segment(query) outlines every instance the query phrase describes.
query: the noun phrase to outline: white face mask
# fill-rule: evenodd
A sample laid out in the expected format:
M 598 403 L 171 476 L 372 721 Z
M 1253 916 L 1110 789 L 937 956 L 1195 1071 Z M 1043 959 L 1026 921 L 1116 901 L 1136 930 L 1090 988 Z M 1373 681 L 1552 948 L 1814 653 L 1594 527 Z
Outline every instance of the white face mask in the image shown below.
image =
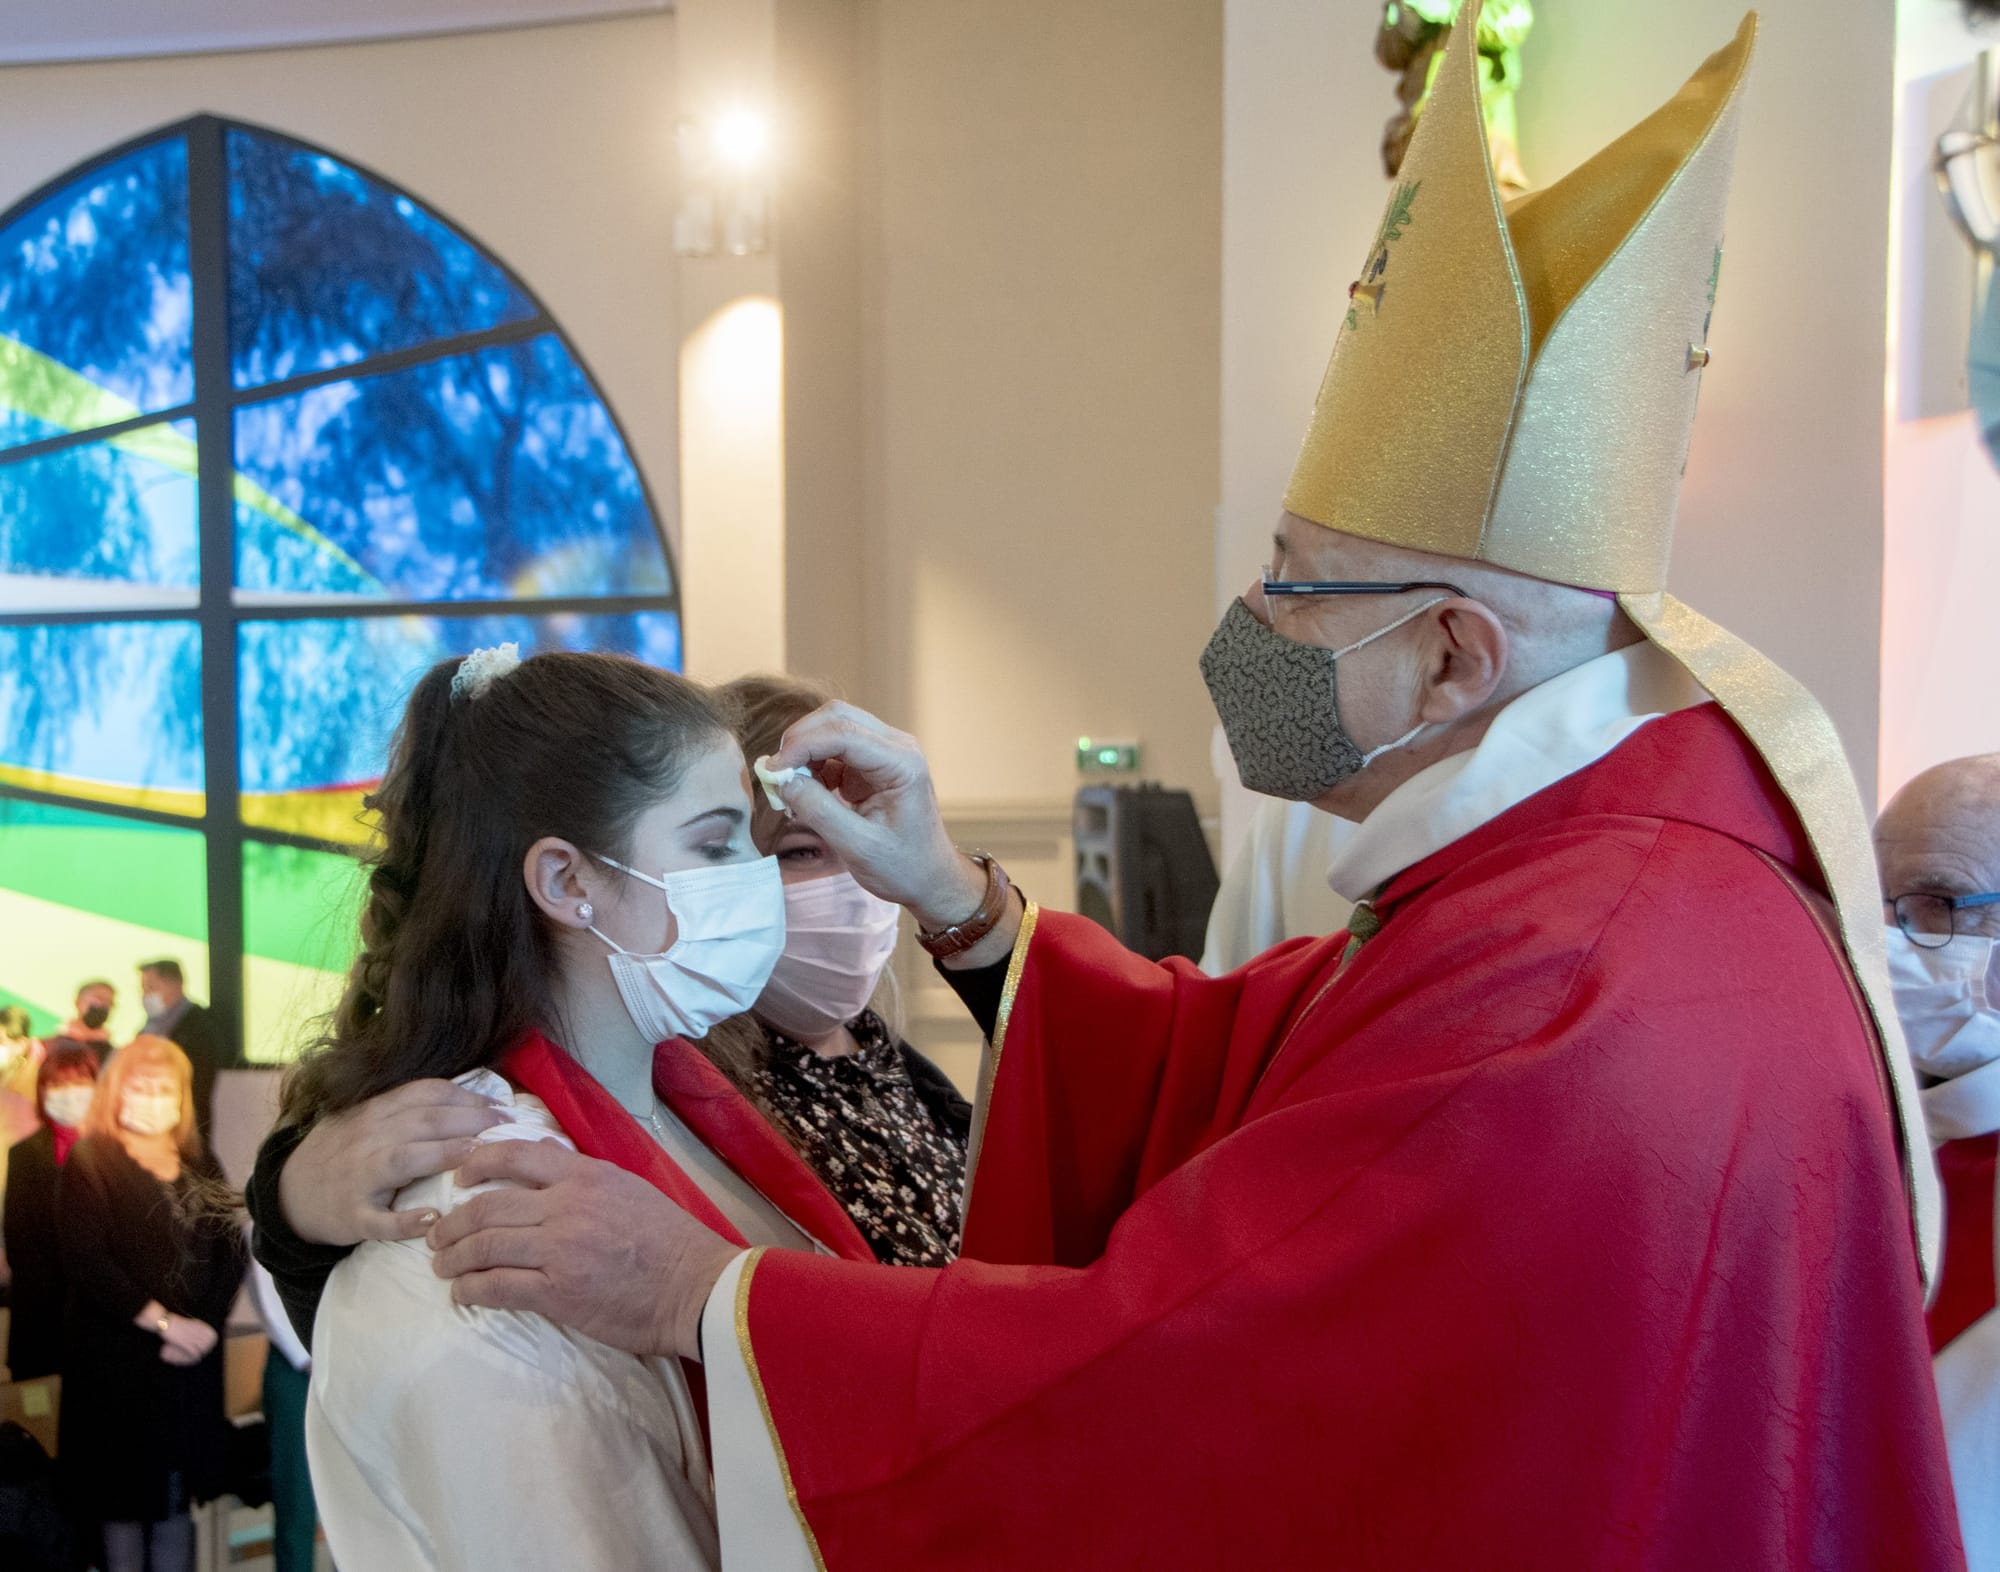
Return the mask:
M 158 1136 L 172 1131 L 180 1124 L 182 1101 L 177 1093 L 129 1091 L 122 1096 L 119 1111 L 119 1123 L 127 1131 L 144 1136 Z
M 1928 949 L 1916 945 L 1896 926 L 1887 932 L 1890 976 L 1897 1008 L 1916 1067 L 1934 1077 L 1950 1079 L 2000 1059 L 2000 1002 L 1990 996 L 1996 939 L 1960 934 L 1942 948 Z
M 896 946 L 899 908 L 867 892 L 846 872 L 785 886 L 786 946 L 754 1011 L 769 1026 L 803 1042 L 821 1039 L 861 1013 L 871 999 Z
M 762 992 L 785 943 L 785 904 L 782 880 L 775 857 L 675 872 L 659 880 L 607 857 L 601 860 L 664 892 L 677 932 L 670 949 L 656 955 L 628 952 L 592 925 L 588 930 L 616 952 L 607 959 L 623 1000 L 640 1033 L 654 1044 L 675 1037 L 699 1039 L 720 1021 L 747 1012 Z
M 44 1096 L 44 1111 L 51 1122 L 67 1129 L 78 1128 L 87 1114 L 93 1098 L 93 1087 L 84 1083 L 52 1087 Z
M 164 996 L 156 992 L 149 991 L 142 994 L 141 1002 L 143 1010 L 149 1019 L 162 1015 L 168 1007 Z

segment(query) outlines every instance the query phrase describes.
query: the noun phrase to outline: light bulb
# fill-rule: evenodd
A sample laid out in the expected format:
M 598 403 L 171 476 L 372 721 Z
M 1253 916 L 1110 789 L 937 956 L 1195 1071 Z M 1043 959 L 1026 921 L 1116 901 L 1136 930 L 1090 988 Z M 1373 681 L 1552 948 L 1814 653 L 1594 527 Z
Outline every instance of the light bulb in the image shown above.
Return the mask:
M 768 117 L 759 111 L 745 107 L 728 110 L 715 121 L 712 134 L 715 154 L 720 161 L 740 171 L 748 171 L 762 165 L 768 153 L 771 136 Z

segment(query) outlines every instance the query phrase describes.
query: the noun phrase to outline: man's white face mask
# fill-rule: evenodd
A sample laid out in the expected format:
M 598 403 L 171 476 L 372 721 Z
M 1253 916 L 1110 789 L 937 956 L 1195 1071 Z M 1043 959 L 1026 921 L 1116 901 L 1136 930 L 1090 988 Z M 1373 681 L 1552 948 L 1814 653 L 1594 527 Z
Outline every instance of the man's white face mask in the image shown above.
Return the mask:
M 1941 948 L 1925 948 L 1914 943 L 1900 927 L 1890 926 L 1887 935 L 1890 976 L 1897 1008 L 1916 1068 L 1931 1076 L 1949 1080 L 2000 1059 L 2000 1011 L 1992 994 L 1996 939 L 1960 933 Z

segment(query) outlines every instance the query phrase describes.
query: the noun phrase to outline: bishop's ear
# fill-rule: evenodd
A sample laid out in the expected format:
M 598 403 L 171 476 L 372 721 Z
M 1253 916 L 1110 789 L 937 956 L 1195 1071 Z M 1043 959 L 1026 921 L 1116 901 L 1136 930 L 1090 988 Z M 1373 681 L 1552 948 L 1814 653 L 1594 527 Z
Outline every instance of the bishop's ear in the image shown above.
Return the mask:
M 564 926 L 581 927 L 589 918 L 579 918 L 579 910 L 591 900 L 590 887 L 596 880 L 587 860 L 574 844 L 556 837 L 543 837 L 528 847 L 523 864 L 524 883 L 532 900 L 543 913 Z
M 1500 618 L 1486 606 L 1470 598 L 1454 597 L 1440 604 L 1431 620 L 1432 641 L 1431 656 L 1419 718 L 1427 724 L 1444 725 L 1463 718 L 1482 707 L 1499 688 L 1508 668 L 1510 638 Z

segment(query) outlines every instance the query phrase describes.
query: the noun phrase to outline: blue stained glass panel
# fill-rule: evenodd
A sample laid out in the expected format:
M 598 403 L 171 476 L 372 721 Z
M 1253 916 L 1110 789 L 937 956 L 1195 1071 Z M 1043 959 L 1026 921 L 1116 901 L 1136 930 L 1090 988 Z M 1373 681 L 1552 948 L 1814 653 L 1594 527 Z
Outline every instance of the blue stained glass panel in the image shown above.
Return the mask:
M 15 576 L 43 580 L 93 580 L 192 590 L 199 584 L 195 422 L 178 421 L 126 432 L 104 441 L 60 449 L 0 466 L 0 604 L 33 605 L 37 585 L 9 583 Z
M 0 449 L 65 434 L 65 428 L 52 421 L 0 403 Z M 9 395 L 0 391 L 0 401 Z
M 243 816 L 247 822 L 330 839 L 360 839 L 355 823 L 361 793 L 381 776 L 395 724 L 416 681 L 435 661 L 512 640 L 525 656 L 546 649 L 585 649 L 627 654 L 669 670 L 680 668 L 680 625 L 677 613 L 662 611 L 607 616 L 566 614 L 471 617 L 380 617 L 247 621 L 239 626 L 239 739 Z
M 353 363 L 384 353 L 534 317 L 538 309 L 495 261 L 422 205 L 329 155 L 286 140 L 238 128 L 227 132 L 230 228 L 230 322 L 234 383 L 242 388 Z
M 562 340 L 554 333 L 388 373 L 317 386 L 303 393 L 238 410 L 234 439 L 238 481 L 237 588 L 251 593 L 358 594 L 413 600 L 456 600 L 665 593 L 671 585 L 666 555 L 636 469 L 606 406 Z M 245 507 L 246 484 L 261 503 Z
M 12 218 L 0 232 L 0 444 L 8 445 L 66 431 L 75 431 L 190 402 L 193 388 L 192 344 L 193 294 L 189 267 L 187 150 L 184 138 L 175 135 L 99 165 Z
M 0 781 L 103 802 L 116 802 L 195 814 L 201 813 L 204 782 L 200 693 L 200 635 L 198 625 L 184 620 L 0 626 Z

